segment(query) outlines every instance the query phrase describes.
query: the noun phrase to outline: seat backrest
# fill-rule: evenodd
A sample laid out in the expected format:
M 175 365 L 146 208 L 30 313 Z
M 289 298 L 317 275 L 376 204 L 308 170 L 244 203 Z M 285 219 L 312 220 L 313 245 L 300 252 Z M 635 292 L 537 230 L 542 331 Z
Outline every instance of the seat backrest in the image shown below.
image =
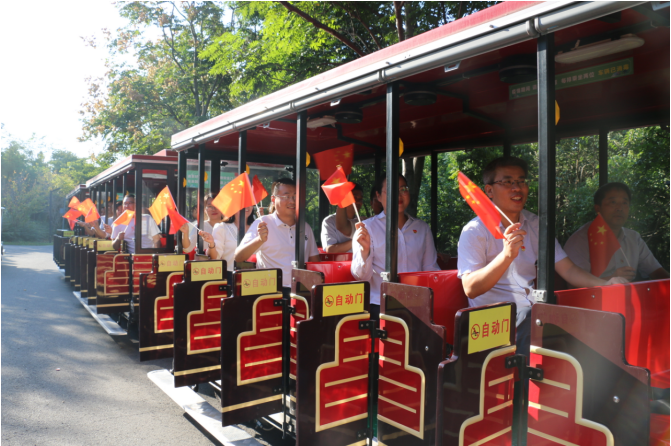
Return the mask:
M 625 357 L 628 363 L 649 369 L 651 373 L 651 386 L 669 388 L 670 345 L 669 306 L 670 294 L 669 279 L 662 280 L 561 291 L 556 292 L 557 304 L 574 307 L 620 313 L 625 317 Z
M 469 307 L 468 299 L 464 292 L 461 280 L 457 276 L 457 270 L 450 270 L 448 271 L 414 272 L 404 273 L 399 273 L 399 281 L 405 284 L 428 287 L 433 290 L 434 297 L 433 301 L 434 305 L 433 313 L 434 323 L 438 325 L 442 325 L 446 327 L 446 342 L 454 346 L 454 328 L 455 314 L 461 309 Z
M 351 273 L 351 261 L 326 261 L 322 262 L 306 262 L 306 270 L 323 272 L 324 276 L 324 283 L 328 284 L 331 283 L 354 282 L 355 280 Z

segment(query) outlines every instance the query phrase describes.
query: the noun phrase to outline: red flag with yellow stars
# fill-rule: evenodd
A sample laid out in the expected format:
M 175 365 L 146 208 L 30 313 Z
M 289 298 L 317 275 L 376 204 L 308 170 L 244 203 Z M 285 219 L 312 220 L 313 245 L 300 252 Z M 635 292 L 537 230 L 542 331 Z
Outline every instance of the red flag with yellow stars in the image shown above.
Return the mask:
M 176 206 L 168 186 L 166 186 L 156 197 L 152 205 L 148 209 L 153 218 L 158 226 L 164 218 L 169 215 L 169 210 L 171 209 L 175 210 Z
M 167 212 L 170 219 L 170 225 L 169 234 L 176 234 L 184 224 L 189 222 L 174 208 L 168 208 Z
M 80 203 L 80 202 L 77 197 L 72 197 L 71 201 L 69 203 L 68 207 L 72 208 L 76 208 Z
M 74 207 L 81 212 L 84 216 L 87 216 L 92 208 L 95 208 L 95 204 L 93 202 L 90 198 L 87 198 L 87 199 L 82 202 L 81 202 Z
M 214 206 L 228 218 L 234 215 L 244 208 L 255 205 L 254 199 L 254 195 L 247 172 L 243 173 L 224 186 L 216 197 L 212 201 L 212 205 Z
M 135 216 L 134 215 L 134 211 L 126 210 L 113 222 L 112 227 L 122 224 L 120 225 L 127 225 L 132 221 Z
M 500 214 L 494 205 L 484 192 L 461 172 L 458 172 L 458 177 L 459 189 L 462 196 L 492 234 L 497 239 L 505 239 L 500 227 L 501 221 Z
M 252 188 L 255 202 L 258 203 L 268 196 L 268 192 L 267 191 L 259 179 L 257 175 L 254 175 L 252 182 Z
M 614 253 L 622 247 L 614 233 L 600 214 L 598 214 L 594 221 L 590 225 L 588 230 L 589 250 L 591 270 L 591 274 L 598 277 L 605 271 Z
M 355 202 L 352 192 L 355 184 L 348 182 L 345 174 L 341 166 L 337 166 L 335 171 L 325 182 L 322 187 L 329 201 L 333 205 L 337 205 L 341 208 L 347 207 Z
M 89 212 L 86 215 L 85 220 L 86 224 L 97 220 L 100 219 L 100 216 L 95 205 L 94 206 L 90 208 Z
M 314 154 L 313 157 L 316 163 L 320 173 L 320 178 L 323 182 L 333 175 L 338 165 L 342 166 L 345 175 L 349 175 L 351 173 L 353 162 L 353 156 L 354 144 L 345 146 Z
M 82 213 L 76 209 L 69 209 L 62 217 L 68 220 L 70 228 L 72 231 L 74 229 L 75 223 L 77 218 L 82 215 Z

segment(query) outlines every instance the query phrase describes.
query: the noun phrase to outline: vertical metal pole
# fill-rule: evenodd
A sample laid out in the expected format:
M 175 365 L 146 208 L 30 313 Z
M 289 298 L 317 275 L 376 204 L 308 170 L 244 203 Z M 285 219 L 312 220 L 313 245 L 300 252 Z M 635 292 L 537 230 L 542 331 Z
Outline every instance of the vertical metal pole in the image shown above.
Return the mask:
M 510 157 L 512 154 L 512 145 L 508 135 L 506 135 L 503 147 L 503 156 L 506 157 Z
M 177 169 L 173 165 L 166 168 L 167 179 L 166 184 L 169 189 L 172 196 L 175 197 L 177 192 L 177 185 L 179 181 L 175 174 Z M 165 228 L 167 235 L 165 251 L 170 252 L 174 252 L 176 238 L 181 234 L 181 231 L 177 231 L 176 235 L 170 235 L 169 233 L 168 216 L 163 220 L 166 225 Z
M 123 174 L 122 179 L 122 203 L 124 199 L 128 192 L 127 185 L 127 175 L 130 175 L 130 172 Z
M 177 195 L 176 193 L 177 201 L 177 208 L 179 213 L 190 218 L 190 215 L 185 214 L 186 196 L 186 190 L 187 160 L 186 151 L 180 151 L 178 154 L 177 181 Z M 182 236 L 181 231 L 178 231 L 176 235 L 176 250 L 177 254 L 183 254 Z
M 554 34 L 550 33 L 539 37 L 537 42 L 538 98 L 538 136 L 539 158 L 539 219 L 538 290 L 546 290 L 545 297 L 546 302 L 554 303 L 554 295 L 555 217 L 555 185 L 556 165 L 555 110 L 555 95 Z
M 217 156 L 211 160 L 210 181 L 210 191 L 215 198 L 220 191 L 221 171 L 221 165 L 220 160 Z
M 197 195 L 198 217 L 198 228 L 203 231 L 204 225 L 204 213 L 205 205 L 204 198 L 205 182 L 204 178 L 205 172 L 205 145 L 201 144 L 198 148 L 198 191 Z M 201 237 L 196 237 L 197 241 L 196 253 L 200 254 L 203 253 L 203 241 Z
M 387 83 L 386 106 L 386 164 L 387 192 L 386 215 L 386 249 L 385 270 L 388 274 L 388 281 L 397 282 L 398 221 L 399 177 L 399 168 L 398 164 L 399 154 L 399 86 L 397 82 Z
M 108 221 L 109 216 L 110 217 L 108 214 L 109 203 L 111 202 L 110 193 L 110 186 L 109 182 L 105 182 L 104 197 L 104 214 L 105 218 L 104 220 L 107 225 Z
M 238 159 L 238 175 L 240 175 L 244 172 L 246 172 L 247 158 L 247 131 L 245 130 L 239 131 Z M 246 209 L 242 208 L 237 218 L 238 228 L 238 244 L 242 243 L 245 233 L 245 210 Z
M 113 204 L 112 215 L 112 222 L 116 219 L 116 215 L 117 187 L 117 180 L 118 179 L 114 178 L 112 179 L 111 190 L 112 200 Z M 107 223 L 110 224 L 111 227 L 111 223 Z
M 143 191 L 142 176 L 143 170 L 141 165 L 136 165 L 135 172 L 135 253 L 142 253 L 143 246 L 142 245 L 142 236 L 143 214 L 142 216 L 143 208 Z M 131 305 L 133 305 L 132 298 L 132 271 L 129 279 L 131 290 Z M 131 272 L 132 270 L 132 261 L 131 263 Z
M 608 130 L 604 129 L 600 129 L 599 132 L 599 186 L 602 186 L 608 183 Z
M 306 171 L 307 135 L 307 111 L 298 112 L 297 119 L 297 137 L 295 173 L 296 177 L 296 228 L 295 232 L 296 236 L 295 254 L 296 268 L 301 269 L 305 269 L 305 218 L 306 196 L 307 170 Z
M 432 151 L 431 156 L 431 220 L 431 230 L 433 235 L 434 245 L 437 245 L 438 229 L 438 154 Z
M 382 174 L 382 168 L 383 152 L 380 150 L 376 150 L 375 155 L 374 162 L 375 176 L 374 180 L 376 183 L 381 176 Z

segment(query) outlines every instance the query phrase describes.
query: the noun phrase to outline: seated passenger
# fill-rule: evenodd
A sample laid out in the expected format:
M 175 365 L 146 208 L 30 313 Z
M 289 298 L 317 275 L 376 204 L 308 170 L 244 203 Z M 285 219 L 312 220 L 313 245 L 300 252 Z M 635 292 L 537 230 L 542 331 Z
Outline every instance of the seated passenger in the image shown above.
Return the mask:
M 285 294 L 291 285 L 292 263 L 295 259 L 296 229 L 296 186 L 294 181 L 288 178 L 279 178 L 271 188 L 271 205 L 269 209 L 270 214 L 261 217 L 253 222 L 235 252 L 235 261 L 243 262 L 256 253 L 256 268 L 282 268 L 283 284 Z M 305 256 L 307 262 L 320 262 L 319 253 L 311 227 L 305 222 Z
M 205 220 L 201 226 L 201 230 L 197 233 L 196 229 L 197 225 L 197 220 L 193 222 L 193 225 L 184 224 L 180 229 L 183 233 L 182 240 L 182 244 L 183 252 L 187 254 L 194 250 L 197 246 L 197 236 L 202 234 L 204 232 L 209 234 L 213 234 L 213 229 L 215 225 L 222 222 L 224 218 L 223 214 L 214 206 L 211 205 L 214 196 L 211 192 L 205 196 L 204 204 L 205 203 L 204 215 Z M 186 236 L 188 231 L 188 237 Z
M 357 221 L 356 214 L 352 206 L 356 205 L 359 212 L 363 204 L 363 188 L 354 182 L 355 186 L 352 192 L 356 204 L 343 208 L 337 207 L 336 213 L 328 216 L 322 222 L 321 240 L 323 249 L 328 253 L 340 253 L 351 252 L 352 236 L 355 231 L 355 225 Z
M 370 198 L 370 204 L 372 213 L 371 217 L 378 215 L 379 213 L 383 211 L 383 207 L 381 203 L 377 200 L 377 195 L 380 191 L 375 186 L 371 189 Z
M 119 250 L 123 241 L 126 241 L 129 253 L 135 253 L 135 224 L 136 220 L 134 217 L 128 225 L 118 224 L 113 229 L 111 237 L 113 241 L 113 245 L 114 249 Z M 150 215 L 146 214 L 141 216 L 142 220 L 142 232 L 141 248 L 159 248 L 161 235 L 158 227 Z M 124 197 L 123 206 L 123 210 L 135 211 L 135 195 L 129 194 Z
M 238 225 L 235 223 L 237 215 L 233 216 L 214 226 L 212 234 L 202 231 L 199 233 L 202 237 L 206 245 L 205 253 L 211 259 L 222 259 L 227 261 L 227 270 L 232 272 L 234 268 L 235 251 L 238 244 Z M 246 221 L 245 222 L 245 234 L 254 220 L 253 213 L 253 206 L 245 208 Z
M 623 227 L 628 219 L 632 192 L 626 184 L 617 182 L 612 182 L 600 187 L 594 195 L 594 211 L 602 216 L 619 241 L 621 249 L 614 253 L 606 269 L 601 275 L 602 279 L 607 280 L 615 276 L 623 277 L 630 281 L 648 279 L 656 279 L 669 278 L 669 274 L 655 258 L 637 231 Z M 567 241 L 564 248 L 565 252 L 574 263 L 586 271 L 591 271 L 588 237 L 589 222 L 577 230 Z
M 535 302 L 531 294 L 537 274 L 539 217 L 524 209 L 529 192 L 527 162 L 515 157 L 496 158 L 486 166 L 482 176 L 486 194 L 514 224 L 510 225 L 506 219 L 502 218 L 502 225 L 506 239 L 496 239 L 477 216 L 463 228 L 458 245 L 458 275 L 461 279 L 471 307 L 501 302 L 515 302 L 517 307 L 517 337 L 518 353 L 529 356 L 530 328 L 529 318 L 531 307 Z M 616 277 L 607 282 L 588 273 L 574 264 L 566 255 L 556 240 L 554 262 L 556 272 L 567 281 L 582 287 L 598 286 L 626 282 L 622 277 Z
M 351 268 L 351 272 L 355 279 L 369 281 L 371 285 L 370 289 L 371 317 L 375 318 L 379 315 L 380 291 L 382 280 L 381 274 L 385 269 L 387 186 L 386 176 L 381 176 L 376 185 L 378 190 L 377 199 L 383 208 L 383 212 L 366 220 L 362 223 L 357 223 L 352 245 L 353 257 Z M 406 180 L 403 176 L 399 174 L 398 231 L 398 261 L 397 272 L 434 271 L 440 270 L 437 264 L 437 255 L 430 227 L 424 222 L 405 213 L 406 209 L 410 202 L 410 195 Z

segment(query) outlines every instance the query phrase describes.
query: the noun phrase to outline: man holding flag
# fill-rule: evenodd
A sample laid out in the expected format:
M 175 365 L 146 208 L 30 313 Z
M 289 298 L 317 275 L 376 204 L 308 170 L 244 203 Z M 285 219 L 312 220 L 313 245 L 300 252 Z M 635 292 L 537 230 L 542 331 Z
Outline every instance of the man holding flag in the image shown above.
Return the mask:
M 295 259 L 296 226 L 296 186 L 293 180 L 286 178 L 280 178 L 272 186 L 271 204 L 275 211 L 269 215 L 265 215 L 254 221 L 249 228 L 242 241 L 235 251 L 235 261 L 244 262 L 256 253 L 257 268 L 282 268 L 283 286 L 286 292 L 290 288 L 291 284 L 292 263 Z M 305 223 L 305 256 L 309 262 L 320 262 L 319 253 L 312 230 L 309 225 Z
M 119 250 L 123 241 L 126 241 L 129 253 L 135 253 L 135 227 L 136 221 L 135 214 L 135 195 L 129 194 L 124 197 L 123 204 L 124 213 L 114 223 L 111 236 L 114 249 Z M 142 215 L 142 223 L 144 227 L 142 229 L 142 248 L 155 248 L 160 247 L 160 231 L 150 215 Z M 117 221 L 127 215 L 126 211 L 133 212 L 132 217 L 125 223 L 117 223 Z
M 594 221 L 584 225 L 569 238 L 564 248 L 570 259 L 581 268 L 605 280 L 619 275 L 631 281 L 644 279 L 657 279 L 668 278 L 669 274 L 654 257 L 647 245 L 638 232 L 624 227 L 629 215 L 629 209 L 632 193 L 625 183 L 612 182 L 599 187 L 594 196 L 594 207 L 597 217 Z
M 531 294 L 537 274 L 539 217 L 524 209 L 529 191 L 527 162 L 517 157 L 496 158 L 486 166 L 483 173 L 486 194 L 500 212 L 498 226 L 492 227 L 491 220 L 484 197 L 478 200 L 479 204 L 469 203 L 479 215 L 468 223 L 462 231 L 458 246 L 458 275 L 461 279 L 471 307 L 501 302 L 515 302 L 517 307 L 517 339 L 518 353 L 528 356 L 530 341 L 530 313 L 534 300 Z M 616 283 L 623 283 L 627 280 L 617 276 L 607 282 L 588 273 L 574 264 L 555 239 L 555 271 L 569 282 L 581 287 L 599 286 Z M 477 186 L 470 183 L 475 191 Z

